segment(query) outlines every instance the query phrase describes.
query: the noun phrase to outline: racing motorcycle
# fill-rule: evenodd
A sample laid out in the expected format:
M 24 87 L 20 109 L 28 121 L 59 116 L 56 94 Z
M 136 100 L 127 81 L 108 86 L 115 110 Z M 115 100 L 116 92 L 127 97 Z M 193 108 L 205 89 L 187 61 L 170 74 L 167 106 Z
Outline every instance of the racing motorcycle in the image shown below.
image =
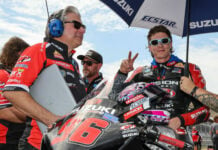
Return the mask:
M 77 105 L 71 113 L 54 123 L 52 127 L 48 129 L 47 133 L 44 134 L 41 147 L 42 150 L 68 150 L 72 149 L 85 150 L 89 149 L 100 150 L 111 150 L 115 149 L 122 150 L 134 149 L 141 150 L 151 149 L 170 150 L 182 149 L 185 150 L 193 149 L 193 145 L 177 139 L 177 134 L 167 126 L 170 116 L 169 112 L 162 110 L 155 110 L 151 109 L 153 104 L 163 100 L 167 97 L 167 93 L 156 85 L 144 83 L 135 83 L 128 86 L 121 93 L 115 93 L 111 92 L 113 82 L 106 81 L 93 91 L 97 96 L 92 96 L 85 100 L 85 102 Z

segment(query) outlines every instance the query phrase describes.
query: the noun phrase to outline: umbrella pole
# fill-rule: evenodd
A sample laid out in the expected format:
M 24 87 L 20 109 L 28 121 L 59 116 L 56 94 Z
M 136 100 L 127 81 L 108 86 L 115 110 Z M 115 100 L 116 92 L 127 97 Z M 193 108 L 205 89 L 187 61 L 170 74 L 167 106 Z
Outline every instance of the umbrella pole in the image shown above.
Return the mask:
M 49 12 L 48 7 L 47 0 L 45 0 L 47 12 L 48 17 L 49 19 Z
M 186 52 L 186 59 L 185 70 L 184 74 L 187 78 L 189 75 L 189 62 L 188 64 L 189 60 L 188 62 L 189 56 L 189 41 L 190 27 L 189 25 L 190 21 L 190 10 L 191 6 L 190 8 L 191 2 L 191 0 L 187 0 L 187 9 L 188 13 L 187 11 L 188 15 L 188 16 L 187 20 L 188 18 L 187 25 L 187 37 Z

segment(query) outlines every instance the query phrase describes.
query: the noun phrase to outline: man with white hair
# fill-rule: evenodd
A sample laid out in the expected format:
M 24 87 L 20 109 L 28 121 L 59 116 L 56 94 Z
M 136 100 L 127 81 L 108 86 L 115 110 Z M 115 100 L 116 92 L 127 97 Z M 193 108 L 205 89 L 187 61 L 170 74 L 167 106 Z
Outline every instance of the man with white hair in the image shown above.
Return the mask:
M 54 13 L 48 18 L 48 22 L 46 28 L 46 42 L 42 43 L 36 44 L 26 49 L 18 60 L 14 68 L 4 89 L 4 95 L 13 105 L 24 113 L 28 116 L 26 123 L 26 128 L 22 137 L 19 144 L 19 150 L 33 150 L 40 149 L 42 135 L 36 122 L 37 120 L 43 123 L 48 127 L 52 125 L 60 117 L 50 112 L 40 105 L 33 99 L 29 93 L 29 87 L 33 84 L 37 77 L 44 69 L 53 64 L 57 65 L 63 74 L 62 74 L 76 101 L 79 102 L 86 94 L 84 83 L 80 75 L 77 62 L 72 56 L 75 51 L 74 49 L 82 44 L 84 34 L 86 30 L 85 25 L 83 25 L 80 14 L 77 8 L 73 6 L 68 6 L 64 9 L 62 9 Z

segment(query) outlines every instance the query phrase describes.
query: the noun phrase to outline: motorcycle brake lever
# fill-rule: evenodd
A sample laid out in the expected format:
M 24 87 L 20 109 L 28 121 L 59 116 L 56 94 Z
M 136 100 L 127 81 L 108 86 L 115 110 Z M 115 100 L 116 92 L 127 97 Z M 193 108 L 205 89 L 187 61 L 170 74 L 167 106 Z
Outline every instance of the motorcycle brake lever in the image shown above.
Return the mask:
M 182 149 L 187 150 L 193 150 L 194 148 L 192 147 L 194 146 L 188 143 L 185 143 L 184 148 Z

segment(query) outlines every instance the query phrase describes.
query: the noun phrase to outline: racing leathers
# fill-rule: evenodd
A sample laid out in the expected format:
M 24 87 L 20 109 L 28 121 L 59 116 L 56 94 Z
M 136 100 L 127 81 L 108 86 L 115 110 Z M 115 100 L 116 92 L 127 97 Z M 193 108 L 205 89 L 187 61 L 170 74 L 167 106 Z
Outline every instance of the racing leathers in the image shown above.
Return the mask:
M 16 150 L 18 149 L 18 145 L 19 139 L 24 131 L 25 125 L 24 123 L 13 123 L 9 121 L 1 119 L 0 120 L 0 149 L 3 150 Z M 3 64 L 0 64 L 0 109 L 4 109 L 8 107 L 12 106 L 10 102 L 8 100 L 3 97 L 2 91 L 9 77 L 11 70 L 6 69 Z
M 99 76 L 94 79 L 90 84 L 88 80 L 85 76 L 85 78 L 83 78 L 86 86 L 87 94 L 88 94 L 100 83 L 103 79 L 102 73 L 99 72 Z
M 207 121 L 210 113 L 208 108 L 191 96 L 186 94 L 180 90 L 180 79 L 184 72 L 184 62 L 176 56 L 171 55 L 170 59 L 165 63 L 159 64 L 154 60 L 153 60 L 150 67 L 146 66 L 137 68 L 130 77 L 130 78 L 126 80 L 128 74 L 124 74 L 121 72 L 119 70 L 115 78 L 113 89 L 113 93 L 118 93 L 125 87 L 131 83 L 137 82 L 141 82 L 154 83 L 162 88 L 167 91 L 170 95 L 169 99 L 159 102 L 152 106 L 155 109 L 163 109 L 169 111 L 171 115 L 171 118 L 175 117 L 179 117 L 181 121 L 181 126 L 186 126 L 196 124 L 202 122 Z M 201 88 L 205 88 L 205 81 L 203 77 L 199 68 L 195 65 L 190 63 L 189 68 L 190 75 L 195 85 Z
M 72 57 L 72 55 L 68 57 L 68 46 L 58 41 L 50 38 L 47 42 L 36 44 L 26 49 L 22 54 L 18 60 L 10 76 L 4 89 L 4 91 L 24 91 L 29 92 L 29 88 L 34 82 L 38 75 L 47 67 L 55 63 L 59 68 L 62 74 L 76 101 L 79 102 L 82 98 L 86 96 L 85 85 L 79 72 L 78 65 L 76 61 Z M 28 117 L 26 123 L 26 128 L 22 137 L 19 144 L 19 149 L 40 149 L 41 139 L 42 139 L 42 135 L 36 122 L 33 118 Z

